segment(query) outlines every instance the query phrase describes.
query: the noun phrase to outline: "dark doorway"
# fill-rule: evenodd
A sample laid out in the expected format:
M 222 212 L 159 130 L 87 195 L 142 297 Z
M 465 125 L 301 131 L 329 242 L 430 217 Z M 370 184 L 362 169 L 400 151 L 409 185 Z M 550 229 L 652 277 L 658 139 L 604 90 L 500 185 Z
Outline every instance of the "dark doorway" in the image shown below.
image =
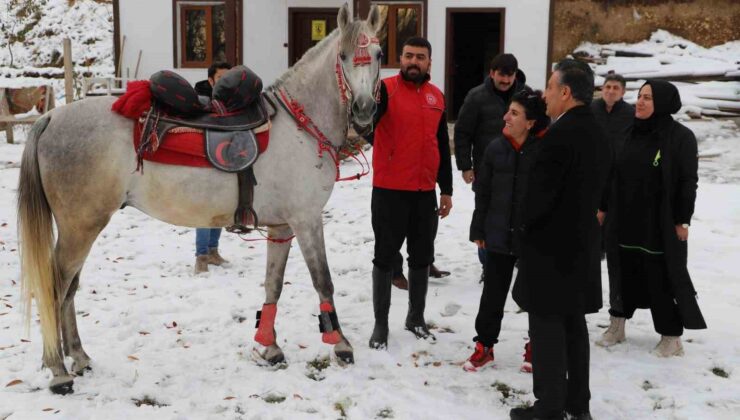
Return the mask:
M 488 72 L 489 63 L 494 56 L 503 51 L 504 39 L 504 23 L 505 9 L 465 9 L 447 8 L 446 57 L 446 84 L 445 89 L 448 105 L 448 119 L 452 121 L 457 119 L 457 115 L 466 95 L 470 89 L 482 83 Z
M 315 45 L 337 27 L 337 22 L 338 8 L 289 8 L 289 41 L 288 50 L 289 66 L 295 64 L 303 55 L 306 51 Z

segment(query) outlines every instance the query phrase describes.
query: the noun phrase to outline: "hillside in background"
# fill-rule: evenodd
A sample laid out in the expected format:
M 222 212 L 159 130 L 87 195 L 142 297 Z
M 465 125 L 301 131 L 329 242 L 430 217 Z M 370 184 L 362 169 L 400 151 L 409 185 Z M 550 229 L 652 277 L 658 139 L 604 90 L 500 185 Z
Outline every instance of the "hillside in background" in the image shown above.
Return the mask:
M 24 77 L 46 77 L 59 78 L 63 77 L 63 39 L 69 37 L 72 42 L 72 54 L 76 75 L 110 75 L 114 74 L 113 13 L 111 0 L 0 0 L 0 86 L 9 83 L 9 78 Z
M 663 29 L 704 47 L 710 47 L 726 43 L 740 38 L 740 1 L 734 0 L 554 0 L 553 60 L 557 61 L 569 54 L 582 42 L 605 44 L 620 42 L 633 43 L 648 39 L 652 33 L 659 29 Z

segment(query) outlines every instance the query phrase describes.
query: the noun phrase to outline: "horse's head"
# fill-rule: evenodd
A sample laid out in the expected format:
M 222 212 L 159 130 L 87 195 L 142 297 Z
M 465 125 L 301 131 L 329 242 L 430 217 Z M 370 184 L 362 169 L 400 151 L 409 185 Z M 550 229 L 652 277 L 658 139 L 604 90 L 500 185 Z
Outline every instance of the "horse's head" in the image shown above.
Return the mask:
M 380 72 L 382 53 L 376 34 L 382 25 L 380 13 L 376 6 L 372 6 L 366 21 L 352 21 L 346 2 L 339 12 L 337 20 L 340 33 L 336 68 L 340 92 L 343 101 L 347 103 L 351 123 L 359 134 L 365 134 L 371 131 L 379 94 L 380 82 Z

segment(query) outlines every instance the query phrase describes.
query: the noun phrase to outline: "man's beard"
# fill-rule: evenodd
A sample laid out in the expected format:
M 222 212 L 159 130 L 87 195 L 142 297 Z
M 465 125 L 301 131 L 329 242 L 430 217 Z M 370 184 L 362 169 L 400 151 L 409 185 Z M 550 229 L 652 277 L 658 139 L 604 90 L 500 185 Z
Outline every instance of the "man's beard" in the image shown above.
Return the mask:
M 421 83 L 426 79 L 427 73 L 422 72 L 419 67 L 415 66 L 410 66 L 401 71 L 404 80 L 409 81 L 415 83 Z M 409 69 L 416 69 L 417 71 L 416 75 L 414 76 L 409 75 L 408 72 Z

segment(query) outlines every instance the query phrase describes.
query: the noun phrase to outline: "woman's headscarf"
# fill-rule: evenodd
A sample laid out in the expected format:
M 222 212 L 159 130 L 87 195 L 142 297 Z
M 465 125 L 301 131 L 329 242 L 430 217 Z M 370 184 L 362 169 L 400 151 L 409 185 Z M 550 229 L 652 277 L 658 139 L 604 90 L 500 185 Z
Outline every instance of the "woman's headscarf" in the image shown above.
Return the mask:
M 682 105 L 681 99 L 678 89 L 672 84 L 666 81 L 658 80 L 647 80 L 642 86 L 650 85 L 652 89 L 654 112 L 648 119 L 643 120 L 635 118 L 635 128 L 639 131 L 652 131 L 659 123 L 672 120 L 671 115 L 679 111 Z

